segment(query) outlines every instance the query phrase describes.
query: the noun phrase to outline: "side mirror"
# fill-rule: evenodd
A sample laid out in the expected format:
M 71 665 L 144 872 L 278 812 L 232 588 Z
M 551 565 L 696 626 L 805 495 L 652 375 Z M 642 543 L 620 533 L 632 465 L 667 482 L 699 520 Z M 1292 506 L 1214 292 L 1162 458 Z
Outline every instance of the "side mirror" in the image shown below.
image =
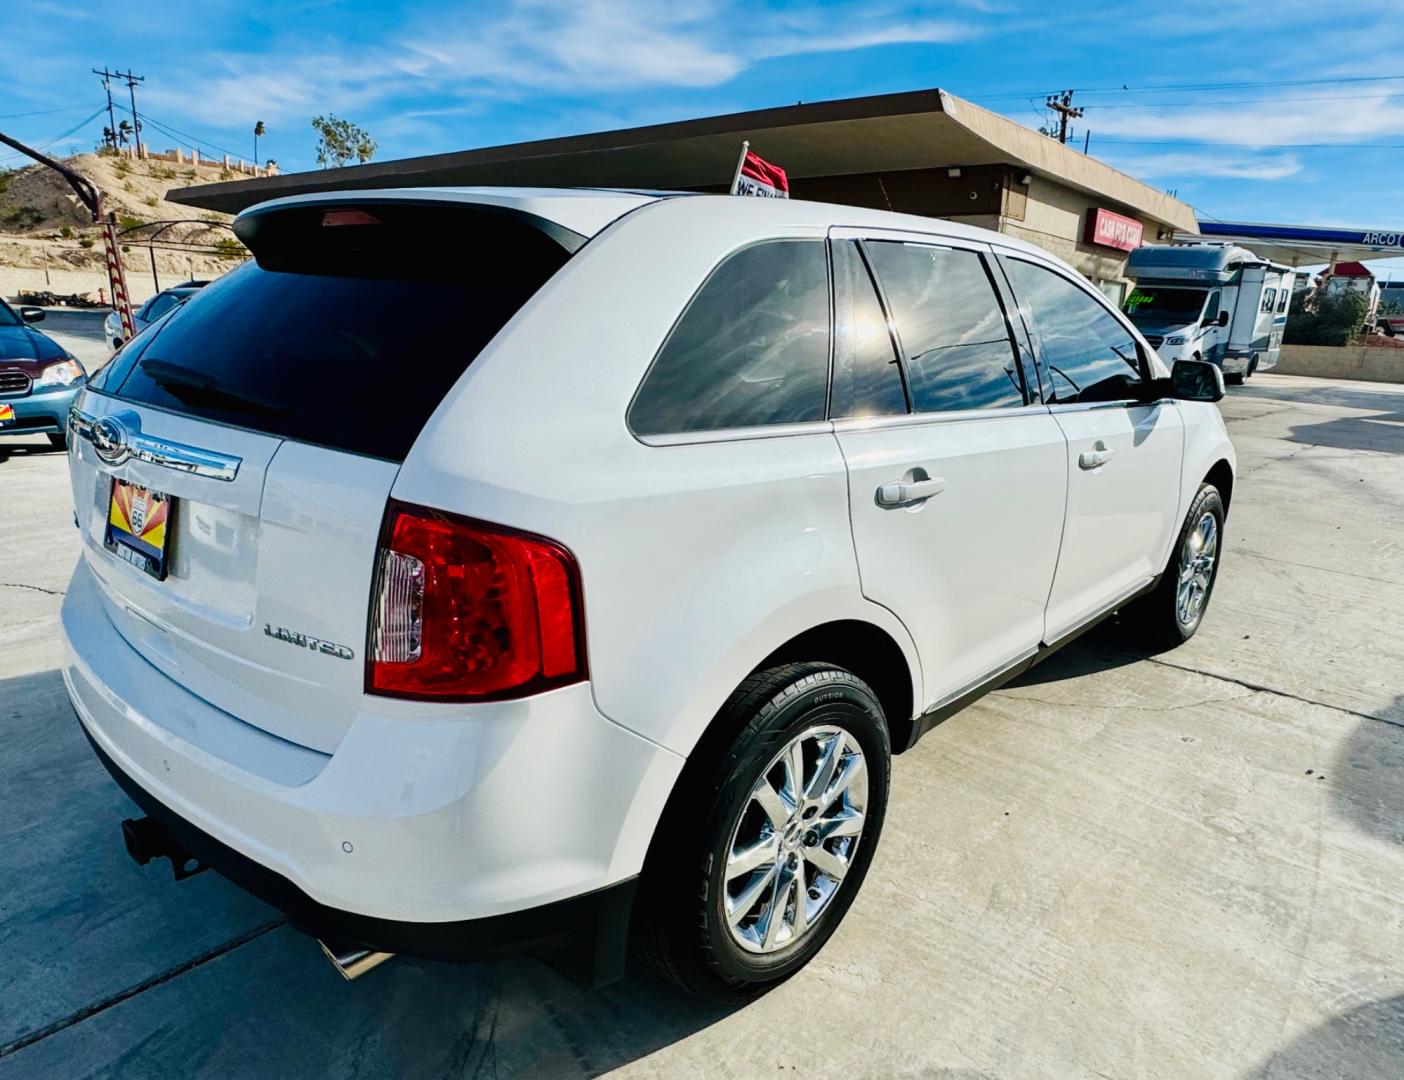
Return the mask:
M 1217 402 L 1225 396 L 1225 385 L 1221 369 L 1213 363 L 1193 360 L 1176 360 L 1173 365 L 1170 380 L 1172 398 L 1183 400 Z
M 19 313 L 22 319 L 28 323 L 43 321 L 46 317 L 46 313 L 43 309 L 38 307 L 27 306 L 19 308 Z
M 1219 314 L 1217 322 L 1219 327 L 1227 327 L 1230 322 L 1230 314 L 1228 310 L 1222 310 Z

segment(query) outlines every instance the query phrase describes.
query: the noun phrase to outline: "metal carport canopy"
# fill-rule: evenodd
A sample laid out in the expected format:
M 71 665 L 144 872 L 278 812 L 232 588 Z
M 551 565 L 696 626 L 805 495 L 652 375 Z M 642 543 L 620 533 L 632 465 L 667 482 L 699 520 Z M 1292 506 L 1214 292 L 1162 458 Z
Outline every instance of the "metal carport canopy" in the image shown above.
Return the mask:
M 741 141 L 748 138 L 756 152 L 784 167 L 793 179 L 1006 163 L 1018 166 L 1181 231 L 1194 232 L 1198 227 L 1191 208 L 1173 197 L 1013 121 L 938 89 L 932 89 L 782 107 L 664 124 L 315 171 L 175 189 L 166 196 L 173 202 L 231 213 L 267 199 L 318 191 L 396 187 L 505 185 L 681 189 L 724 188 L 730 182 Z
M 1360 262 L 1404 256 L 1404 229 L 1367 229 L 1214 221 L 1200 223 L 1198 236 L 1176 234 L 1176 241 L 1222 240 L 1240 244 L 1262 257 L 1294 267 L 1352 261 Z

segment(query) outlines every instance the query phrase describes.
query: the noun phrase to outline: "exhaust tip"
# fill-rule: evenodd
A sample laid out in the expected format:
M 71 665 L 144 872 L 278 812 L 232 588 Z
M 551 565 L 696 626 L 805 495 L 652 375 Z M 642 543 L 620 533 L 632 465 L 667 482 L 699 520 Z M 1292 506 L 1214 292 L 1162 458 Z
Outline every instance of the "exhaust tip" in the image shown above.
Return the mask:
M 357 946 L 339 942 L 330 942 L 318 939 L 318 944 L 335 969 L 349 982 L 356 979 L 394 957 L 393 953 L 368 950 Z

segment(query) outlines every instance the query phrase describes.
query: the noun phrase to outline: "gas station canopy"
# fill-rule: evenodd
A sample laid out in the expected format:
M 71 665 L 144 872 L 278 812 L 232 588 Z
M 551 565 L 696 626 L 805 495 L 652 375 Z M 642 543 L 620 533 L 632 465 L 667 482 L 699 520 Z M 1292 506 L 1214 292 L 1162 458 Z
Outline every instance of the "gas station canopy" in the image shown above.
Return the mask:
M 1264 258 L 1293 267 L 1310 266 L 1350 261 L 1360 262 L 1404 256 L 1404 229 L 1363 229 L 1267 224 L 1242 222 L 1200 221 L 1200 235 L 1176 233 L 1175 242 L 1224 241 L 1238 243 Z

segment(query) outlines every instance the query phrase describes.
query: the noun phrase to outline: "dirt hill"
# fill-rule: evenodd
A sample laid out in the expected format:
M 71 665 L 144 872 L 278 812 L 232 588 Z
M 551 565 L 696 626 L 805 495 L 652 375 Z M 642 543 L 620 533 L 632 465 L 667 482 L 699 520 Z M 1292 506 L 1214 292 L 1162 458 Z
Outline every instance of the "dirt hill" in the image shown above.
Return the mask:
M 175 226 L 159 239 L 154 254 L 162 275 L 213 277 L 233 267 L 246 254 L 228 230 L 212 223 L 228 223 L 232 217 L 167 202 L 166 192 L 182 187 L 234 178 L 219 164 L 194 165 L 82 153 L 65 161 L 102 191 L 105 209 L 115 212 L 122 229 L 157 221 L 196 219 L 194 223 Z M 0 267 L 99 270 L 103 268 L 103 250 L 99 230 L 60 174 L 38 164 L 0 174 Z M 149 269 L 146 241 L 154 230 L 142 228 L 125 237 L 129 276 L 134 270 Z

